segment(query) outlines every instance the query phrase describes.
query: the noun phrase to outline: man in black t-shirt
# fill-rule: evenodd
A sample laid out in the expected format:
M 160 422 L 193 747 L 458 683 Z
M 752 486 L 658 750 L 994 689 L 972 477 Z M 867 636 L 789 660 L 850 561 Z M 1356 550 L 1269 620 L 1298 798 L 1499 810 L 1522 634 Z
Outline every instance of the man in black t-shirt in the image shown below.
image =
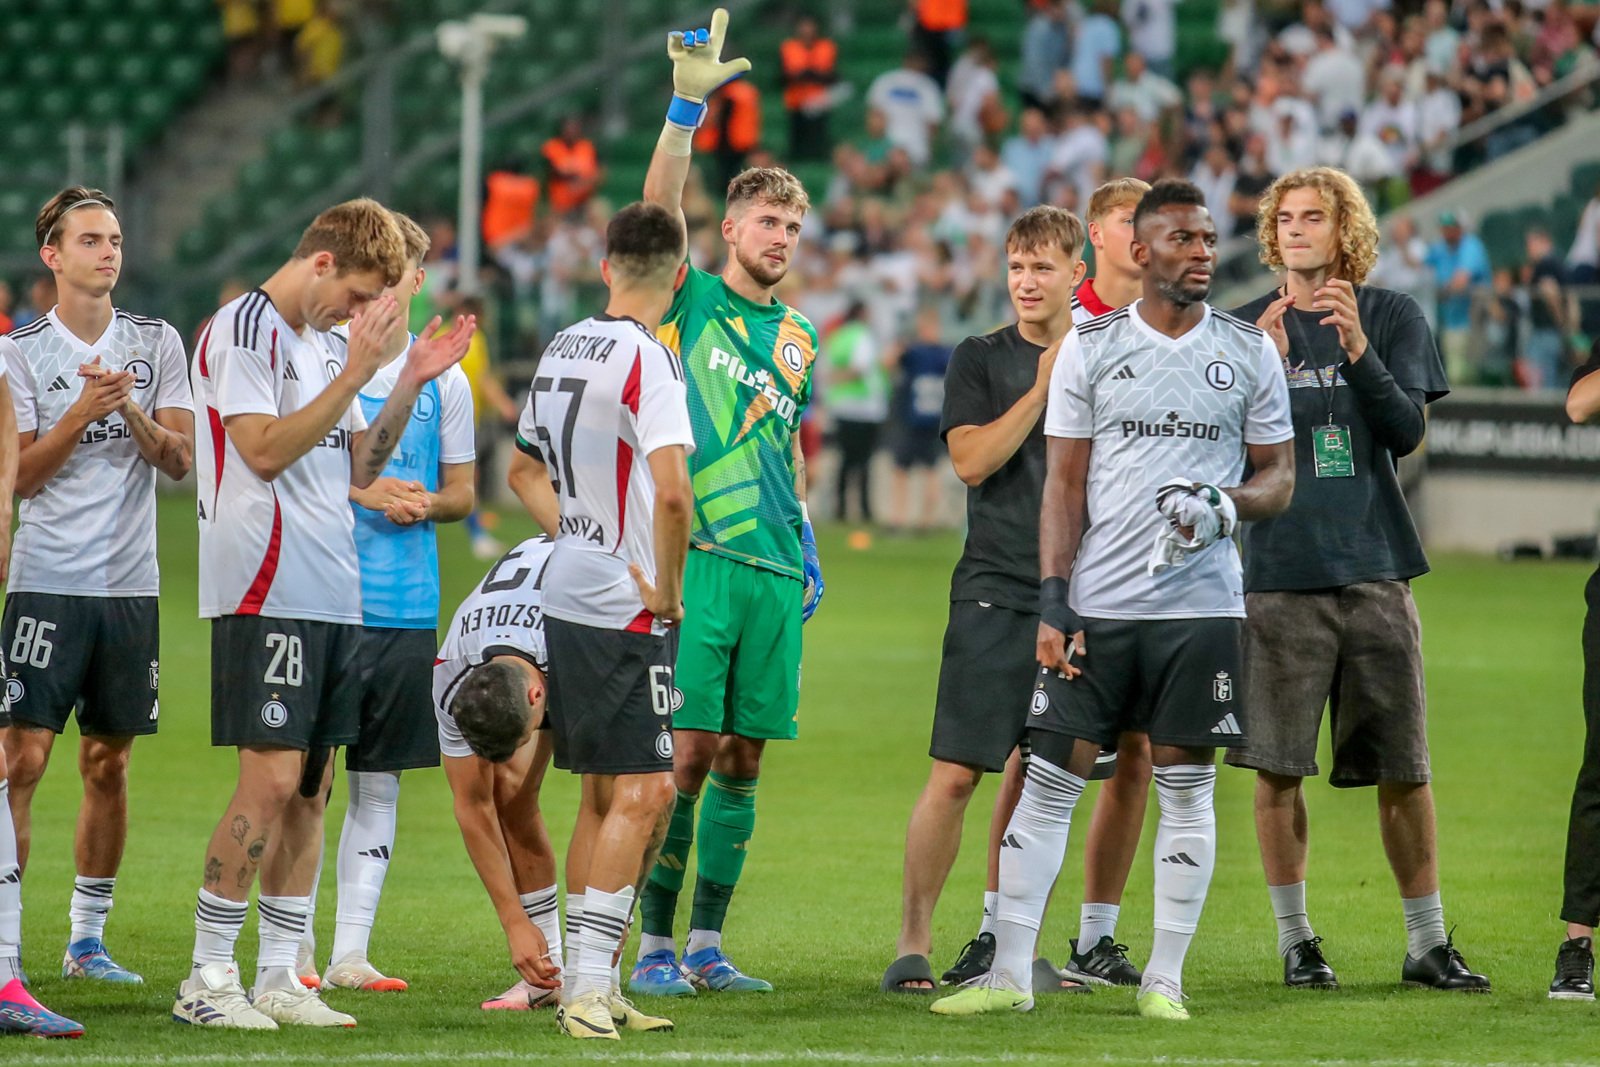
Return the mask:
M 1586 615 L 1581 636 L 1584 665 L 1582 700 L 1586 726 L 1582 762 L 1574 787 L 1569 818 L 1560 918 L 1567 925 L 1567 939 L 1558 950 L 1555 975 L 1549 987 L 1550 1000 L 1594 1000 L 1593 938 L 1600 921 L 1600 571 L 1588 580 L 1585 590 Z M 1593 422 L 1600 411 L 1600 341 L 1596 341 L 1588 361 L 1573 373 L 1565 409 L 1575 423 Z
M 907 829 L 902 919 L 895 960 L 883 977 L 882 988 L 899 992 L 928 992 L 934 988 L 929 955 L 933 909 L 956 857 L 965 807 L 985 771 L 1001 771 L 1023 737 L 1034 678 L 1039 579 L 1038 526 L 1046 470 L 1042 420 L 1056 353 L 1072 325 L 1071 296 L 1083 275 L 1084 225 L 1067 210 L 1047 205 L 1034 208 L 1017 219 L 1007 234 L 1008 288 L 1019 322 L 992 333 L 966 339 L 953 351 L 946 379 L 941 431 L 957 474 L 968 487 L 968 537 L 952 577 L 950 617 L 944 639 L 930 754 L 934 762 Z M 1065 988 L 1080 988 L 1055 975 L 1054 980 Z
M 1523 280 L 1529 291 L 1528 329 L 1521 351 L 1526 388 L 1558 389 L 1568 376 L 1567 335 L 1570 329 L 1569 299 L 1566 292 L 1567 270 L 1547 231 L 1535 228 L 1525 234 L 1526 263 L 1523 269 Z
M 1251 524 L 1245 536 L 1247 747 L 1229 752 L 1228 763 L 1258 770 L 1254 815 L 1279 937 L 1286 986 L 1330 988 L 1338 984 L 1307 918 L 1304 889 L 1309 837 L 1302 779 L 1317 774 L 1317 741 L 1324 705 L 1331 704 L 1334 787 L 1377 785 L 1383 843 L 1401 893 L 1408 945 L 1401 978 L 1407 985 L 1487 993 L 1489 980 L 1470 971 L 1446 934 L 1439 891 L 1426 730 L 1420 631 L 1408 581 L 1429 569 L 1396 475 L 1395 462 L 1422 443 L 1425 405 L 1448 392 L 1436 345 L 1418 304 L 1406 294 L 1361 285 L 1376 260 L 1378 228 L 1358 184 L 1341 170 L 1319 167 L 1293 172 L 1276 180 L 1261 202 L 1262 260 L 1282 274 L 1283 286 L 1234 312 L 1268 331 L 1285 357 L 1296 437 L 1296 488 L 1290 509 L 1275 518 Z

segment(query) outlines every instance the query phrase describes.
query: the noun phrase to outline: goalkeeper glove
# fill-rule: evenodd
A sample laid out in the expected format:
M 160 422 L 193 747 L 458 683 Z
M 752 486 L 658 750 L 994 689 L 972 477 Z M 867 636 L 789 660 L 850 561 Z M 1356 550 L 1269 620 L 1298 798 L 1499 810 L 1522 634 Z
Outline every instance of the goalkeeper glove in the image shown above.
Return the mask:
M 1175 532 L 1184 527 L 1192 528 L 1192 538 L 1182 547 L 1191 548 L 1203 547 L 1231 536 L 1237 525 L 1237 512 L 1231 497 L 1214 485 L 1188 482 L 1182 479 L 1174 479 L 1159 487 L 1156 493 L 1157 508 L 1168 520 Z
M 813 528 L 808 518 L 802 521 L 801 535 L 804 587 L 802 605 L 802 622 L 808 621 L 816 611 L 824 592 L 824 584 L 816 541 Z
M 724 61 L 720 58 L 728 22 L 727 9 L 719 8 L 713 12 L 709 30 L 704 28 L 668 33 L 668 53 L 673 63 L 674 94 L 667 115 L 668 123 L 691 132 L 699 126 L 706 112 L 706 101 L 716 89 L 751 69 L 751 62 L 746 57 Z

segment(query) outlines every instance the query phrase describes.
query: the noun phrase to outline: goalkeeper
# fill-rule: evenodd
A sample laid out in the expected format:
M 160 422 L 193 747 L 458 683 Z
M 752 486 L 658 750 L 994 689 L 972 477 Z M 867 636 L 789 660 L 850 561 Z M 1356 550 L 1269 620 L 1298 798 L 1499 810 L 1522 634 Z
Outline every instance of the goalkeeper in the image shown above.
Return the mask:
M 810 398 L 818 335 L 803 315 L 773 299 L 794 255 L 809 201 L 798 179 L 780 168 L 751 168 L 730 181 L 721 229 L 728 255 L 720 275 L 691 268 L 657 334 L 682 359 L 696 447 L 689 461 L 695 502 L 676 675 L 682 701 L 672 712 L 677 803 L 664 844 L 642 894 L 643 937 L 629 988 L 639 994 L 770 991 L 770 983 L 742 974 L 721 951 L 722 927 L 752 839 L 761 755 L 767 741 L 796 738 L 802 626 L 824 591 L 814 537 L 804 508 L 805 475 L 797 428 Z M 644 198 L 679 214 L 690 163 L 691 140 L 712 91 L 751 68 L 747 59 L 721 60 L 728 13 L 718 8 L 708 29 L 668 34 L 675 92 L 645 180 Z M 672 931 L 691 846 L 698 836 L 697 873 L 685 952 L 680 962 Z

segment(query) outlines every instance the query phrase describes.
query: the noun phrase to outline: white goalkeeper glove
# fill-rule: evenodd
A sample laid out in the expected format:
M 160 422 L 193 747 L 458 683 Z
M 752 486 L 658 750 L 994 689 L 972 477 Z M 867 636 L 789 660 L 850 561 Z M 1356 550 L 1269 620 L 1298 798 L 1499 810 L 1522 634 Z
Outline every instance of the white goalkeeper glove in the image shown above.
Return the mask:
M 706 101 L 716 89 L 751 69 L 751 63 L 746 57 L 722 61 L 721 53 L 727 30 L 728 14 L 725 8 L 717 8 L 712 15 L 709 30 L 704 28 L 668 33 L 668 54 L 673 63 L 674 95 L 667 114 L 668 123 L 689 131 L 698 128 L 706 113 Z
M 1157 508 L 1168 520 L 1176 533 L 1183 527 L 1192 528 L 1192 536 L 1184 547 L 1198 548 L 1207 546 L 1232 535 L 1237 525 L 1237 512 L 1231 497 L 1214 485 L 1188 482 L 1182 479 L 1174 479 L 1159 487 L 1156 494 Z

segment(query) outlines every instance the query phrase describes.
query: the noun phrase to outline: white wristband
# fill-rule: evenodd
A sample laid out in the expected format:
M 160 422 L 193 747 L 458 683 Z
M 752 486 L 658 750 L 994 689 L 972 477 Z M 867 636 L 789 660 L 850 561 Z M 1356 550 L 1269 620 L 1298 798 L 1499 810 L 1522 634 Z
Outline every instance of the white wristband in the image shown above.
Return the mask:
M 807 503 L 801 500 L 800 505 L 800 509 L 803 523 L 810 522 L 809 517 Z
M 692 153 L 692 140 L 694 131 L 686 129 L 668 121 L 664 125 L 657 144 L 658 149 L 671 156 L 678 157 L 689 157 Z

